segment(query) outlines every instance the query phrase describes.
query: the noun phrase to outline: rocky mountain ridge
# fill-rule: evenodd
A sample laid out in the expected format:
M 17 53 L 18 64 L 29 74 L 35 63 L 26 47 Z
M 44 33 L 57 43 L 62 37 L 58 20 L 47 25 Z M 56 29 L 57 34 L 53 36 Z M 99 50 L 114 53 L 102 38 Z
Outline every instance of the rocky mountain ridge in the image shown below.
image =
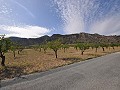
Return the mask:
M 11 37 L 10 38 L 12 41 L 25 46 L 40 44 L 45 44 L 43 43 L 47 42 L 59 39 L 59 41 L 60 39 L 62 43 L 71 44 L 82 42 L 93 43 L 120 43 L 120 35 L 107 36 L 103 35 L 96 34 L 82 33 L 78 33 L 76 34 L 70 34 L 64 35 L 58 34 L 54 34 L 51 36 L 47 36 L 47 35 L 37 38 L 28 38 L 30 39 L 25 38 Z

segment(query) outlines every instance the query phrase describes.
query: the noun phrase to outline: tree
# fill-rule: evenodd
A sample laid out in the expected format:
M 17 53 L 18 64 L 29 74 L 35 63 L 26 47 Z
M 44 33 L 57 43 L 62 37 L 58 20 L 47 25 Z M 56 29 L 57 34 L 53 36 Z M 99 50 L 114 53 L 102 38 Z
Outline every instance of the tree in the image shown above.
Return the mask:
M 97 43 L 95 43 L 94 46 L 96 48 L 96 52 L 95 50 L 96 53 L 100 45 Z
M 76 45 L 74 45 L 74 50 L 75 48 L 78 52 L 78 46 Z
M 17 45 L 18 54 L 20 54 L 20 52 L 22 52 L 24 48 L 22 45 Z
M 40 53 L 43 47 L 44 49 L 44 46 L 40 45 L 33 45 L 32 47 L 35 51 L 39 50 Z M 46 49 L 46 48 L 45 47 L 45 49 Z M 44 51 L 45 53 L 45 50 Z
M 66 44 L 64 44 L 61 46 L 64 50 L 64 52 L 70 47 Z
M 109 45 L 114 49 L 115 49 L 114 46 L 115 48 L 115 44 L 113 43 L 112 43 Z
M 10 51 L 11 42 L 8 38 L 4 38 L 4 36 L 1 36 L 0 41 L 0 56 L 2 59 L 1 65 L 4 66 L 5 66 L 5 58 L 4 53 L 6 53 L 9 49 Z
M 93 48 L 92 49 L 93 51 L 94 47 L 94 44 L 93 43 L 89 43 L 89 47 Z
M 37 45 L 33 45 L 32 47 L 36 52 L 38 50 L 39 46 Z
M 39 52 L 41 52 L 42 46 L 40 45 L 37 47 L 39 48 Z
M 106 48 L 107 44 L 101 43 L 100 46 L 103 50 L 104 52 L 105 50 L 105 46 Z
M 48 45 L 50 49 L 52 49 L 55 53 L 56 59 L 58 55 L 57 56 L 57 52 L 61 47 L 61 42 L 57 40 L 56 41 L 48 42 Z
M 81 55 L 83 55 L 84 51 L 87 49 L 89 49 L 89 45 L 86 43 L 78 43 L 77 46 L 81 51 Z
M 109 43 L 106 43 L 105 46 L 106 49 L 109 49 L 110 45 L 109 47 Z
M 44 52 L 45 54 L 47 49 L 48 49 L 48 45 L 46 44 L 41 46 L 43 48 Z
M 12 43 L 10 48 L 13 53 L 14 58 L 14 60 L 16 56 L 15 52 L 17 49 L 17 44 L 13 43 Z
M 116 48 L 114 47 L 119 47 L 119 42 L 118 44 L 116 43 L 111 43 L 110 46 L 114 49 Z

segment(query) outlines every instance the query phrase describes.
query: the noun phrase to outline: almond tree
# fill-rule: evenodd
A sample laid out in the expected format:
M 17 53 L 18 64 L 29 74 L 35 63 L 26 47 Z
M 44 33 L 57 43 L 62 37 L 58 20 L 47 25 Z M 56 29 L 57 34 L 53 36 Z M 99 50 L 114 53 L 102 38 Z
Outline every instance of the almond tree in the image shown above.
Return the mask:
M 92 49 L 93 51 L 94 47 L 94 44 L 93 43 L 89 43 L 89 45 Z
M 37 45 L 33 45 L 32 47 L 36 52 L 38 50 L 39 46 Z
M 69 45 L 65 44 L 64 43 L 61 47 L 64 49 L 64 53 L 69 47 Z
M 100 45 L 97 43 L 95 43 L 94 46 L 96 48 L 96 52 L 95 50 L 96 53 Z
M 105 46 L 106 49 L 109 49 L 110 45 L 109 47 L 109 43 L 106 43 Z
M 74 45 L 74 50 L 75 48 L 78 52 L 78 46 L 76 45 Z
M 22 52 L 24 48 L 22 45 L 17 45 L 18 54 L 20 54 L 20 52 Z
M 119 42 L 118 44 L 116 43 L 111 43 L 110 46 L 114 49 L 116 48 L 114 47 L 119 47 Z
M 41 52 L 42 46 L 40 45 L 37 47 L 39 48 L 39 52 Z
M 33 45 L 32 47 L 35 51 L 39 50 L 39 52 L 41 52 L 42 46 L 43 45 Z
M 56 59 L 57 57 L 57 52 L 61 47 L 61 42 L 57 40 L 55 41 L 49 42 L 48 44 L 49 48 L 53 50 L 55 53 Z
M 114 49 L 115 49 L 114 46 L 115 48 L 115 44 L 113 43 L 112 43 L 109 45 Z
M 81 55 L 83 55 L 84 51 L 87 49 L 89 49 L 89 45 L 86 43 L 78 43 L 77 46 L 81 51 Z
M 47 49 L 48 49 L 48 45 L 46 44 L 41 46 L 43 48 L 44 52 L 45 54 Z
M 6 53 L 9 49 L 10 51 L 11 42 L 8 38 L 4 38 L 4 35 L 1 35 L 0 42 L 0 56 L 2 59 L 1 65 L 4 66 L 5 66 L 5 57 L 4 53 Z
M 103 50 L 104 52 L 105 50 L 106 44 L 100 44 L 100 46 Z
M 10 48 L 13 53 L 14 58 L 14 60 L 16 56 L 15 52 L 17 49 L 17 45 L 14 43 L 13 42 Z

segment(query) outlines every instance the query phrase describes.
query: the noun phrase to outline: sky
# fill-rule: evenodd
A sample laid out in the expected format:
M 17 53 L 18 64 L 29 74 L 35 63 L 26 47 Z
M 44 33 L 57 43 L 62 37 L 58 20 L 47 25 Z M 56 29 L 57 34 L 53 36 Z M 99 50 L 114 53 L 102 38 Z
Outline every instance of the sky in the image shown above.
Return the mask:
M 104 35 L 120 35 L 120 0 L 0 0 L 0 34 L 5 34 L 7 38 L 8 37 L 13 37 L 31 38 L 35 38 L 40 37 L 45 35 L 60 34 L 71 34 L 83 32 L 90 33 L 96 33 Z

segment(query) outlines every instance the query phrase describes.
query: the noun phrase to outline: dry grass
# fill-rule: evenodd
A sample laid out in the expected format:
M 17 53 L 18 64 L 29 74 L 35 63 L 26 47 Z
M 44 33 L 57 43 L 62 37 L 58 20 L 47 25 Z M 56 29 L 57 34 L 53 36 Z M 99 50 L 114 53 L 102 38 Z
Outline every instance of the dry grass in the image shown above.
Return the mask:
M 84 55 L 81 55 L 81 53 L 79 49 L 78 51 L 71 47 L 72 48 L 69 48 L 64 54 L 64 50 L 62 50 L 62 49 L 58 51 L 58 59 L 56 59 L 53 51 L 51 50 L 47 50 L 47 51 L 45 54 L 43 51 L 41 52 L 30 49 L 23 50 L 20 54 L 21 55 L 16 54 L 16 59 L 13 58 L 13 56 L 12 52 L 9 52 L 5 54 L 6 56 L 6 67 L 4 67 L 0 66 L 0 79 L 6 79 L 16 77 L 18 77 L 22 75 L 29 74 L 35 72 L 45 71 L 53 68 L 76 62 L 85 60 L 89 58 L 93 58 L 96 57 L 110 53 L 118 51 L 120 51 L 120 47 L 116 47 L 114 51 L 111 47 L 110 51 L 109 49 L 105 49 L 104 53 L 101 48 L 99 48 L 97 53 L 96 54 L 95 49 L 89 49 L 84 52 Z

